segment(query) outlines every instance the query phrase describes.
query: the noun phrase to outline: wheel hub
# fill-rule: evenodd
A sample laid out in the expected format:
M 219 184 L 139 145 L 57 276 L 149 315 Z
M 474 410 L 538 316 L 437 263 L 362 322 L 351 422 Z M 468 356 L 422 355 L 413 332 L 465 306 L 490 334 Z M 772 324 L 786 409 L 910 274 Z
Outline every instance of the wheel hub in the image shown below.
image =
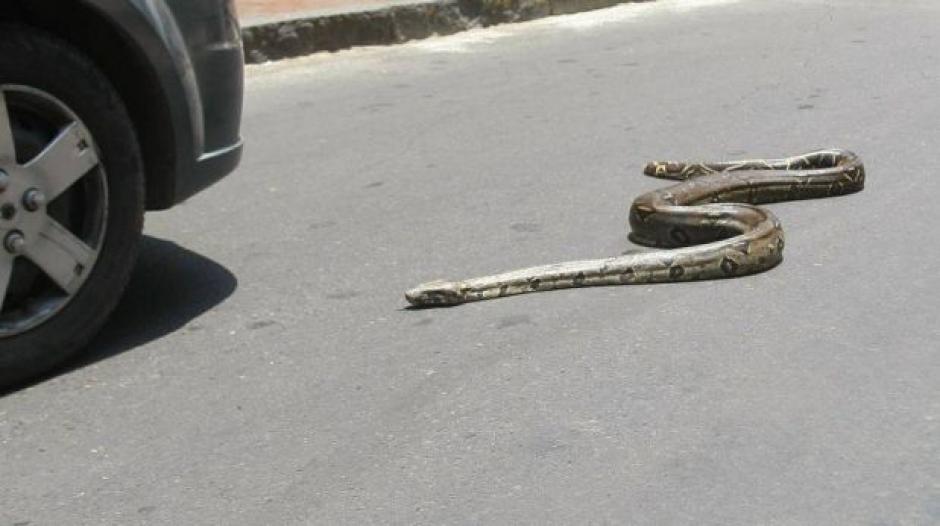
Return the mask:
M 43 230 L 52 219 L 46 212 L 46 196 L 37 186 L 40 182 L 36 172 L 28 167 L 12 166 L 0 166 L 0 172 L 6 174 L 6 187 L 0 194 L 0 219 L 0 233 L 4 240 L 4 246 L 10 254 L 21 254 L 39 240 Z M 16 246 L 18 250 L 13 250 L 10 246 Z

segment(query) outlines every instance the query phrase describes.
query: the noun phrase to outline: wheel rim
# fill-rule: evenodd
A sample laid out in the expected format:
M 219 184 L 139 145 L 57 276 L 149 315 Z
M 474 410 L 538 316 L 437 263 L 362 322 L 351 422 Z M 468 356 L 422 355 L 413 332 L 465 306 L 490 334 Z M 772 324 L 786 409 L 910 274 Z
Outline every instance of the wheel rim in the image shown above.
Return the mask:
M 41 90 L 20 85 L 0 85 L 0 338 L 11 337 L 30 330 L 52 318 L 78 294 L 96 264 L 105 233 L 108 205 L 107 181 L 96 144 L 83 122 L 59 99 Z

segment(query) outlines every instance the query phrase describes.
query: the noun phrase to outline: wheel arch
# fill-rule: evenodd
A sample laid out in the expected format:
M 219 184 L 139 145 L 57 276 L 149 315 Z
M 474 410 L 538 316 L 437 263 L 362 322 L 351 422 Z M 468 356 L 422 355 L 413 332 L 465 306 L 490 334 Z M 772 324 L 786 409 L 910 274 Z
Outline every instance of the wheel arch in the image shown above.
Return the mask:
M 186 100 L 186 89 L 173 76 L 162 74 L 158 68 L 174 68 L 173 60 L 162 46 L 148 45 L 140 40 L 147 37 L 138 29 L 131 36 L 97 6 L 98 0 L 82 0 L 67 2 L 56 0 L 10 0 L 0 5 L 0 20 L 28 25 L 53 34 L 73 44 L 91 58 L 113 84 L 123 100 L 136 130 L 143 158 L 147 209 L 153 210 L 169 208 L 175 203 L 177 174 L 190 169 L 195 155 L 195 128 L 189 108 L 171 101 Z M 129 16 L 136 14 L 129 5 L 123 8 Z M 99 2 L 111 5 L 115 2 Z

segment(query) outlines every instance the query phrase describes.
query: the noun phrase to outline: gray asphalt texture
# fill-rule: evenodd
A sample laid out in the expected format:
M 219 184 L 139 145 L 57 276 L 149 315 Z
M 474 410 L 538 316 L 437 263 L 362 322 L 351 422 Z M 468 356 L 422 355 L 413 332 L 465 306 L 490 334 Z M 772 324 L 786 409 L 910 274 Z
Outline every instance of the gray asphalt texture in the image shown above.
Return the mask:
M 0 398 L 0 524 L 940 524 L 940 279 L 936 197 L 940 191 L 940 4 L 930 1 L 841 2 L 719 2 L 694 8 L 675 2 L 634 6 L 468 33 L 390 48 L 355 50 L 250 69 L 245 119 L 246 159 L 236 175 L 174 210 L 150 215 L 140 265 L 116 317 L 83 357 L 44 381 Z M 639 173 L 646 160 L 780 156 L 831 146 L 852 149 L 864 159 L 869 177 L 865 192 L 840 198 L 769 205 L 784 224 L 788 242 L 783 265 L 754 277 L 697 283 L 597 288 L 533 294 L 439 310 L 406 310 L 403 290 L 433 278 L 463 278 L 535 264 L 617 254 L 627 249 L 626 210 L 634 196 L 665 184 Z

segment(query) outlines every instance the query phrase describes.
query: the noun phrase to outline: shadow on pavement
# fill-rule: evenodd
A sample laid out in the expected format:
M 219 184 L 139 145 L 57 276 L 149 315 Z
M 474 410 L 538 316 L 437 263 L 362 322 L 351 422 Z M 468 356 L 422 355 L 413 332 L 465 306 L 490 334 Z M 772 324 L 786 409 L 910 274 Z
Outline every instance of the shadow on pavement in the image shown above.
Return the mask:
M 218 263 L 169 241 L 144 236 L 137 264 L 124 295 L 111 317 L 102 330 L 81 354 L 68 365 L 70 370 L 111 357 L 176 331 L 198 316 L 227 299 L 237 289 L 237 278 Z
M 10 390 L 0 390 L 0 397 L 10 393 L 125 352 L 176 331 L 198 316 L 227 299 L 237 288 L 237 278 L 220 264 L 169 241 L 147 236 L 142 239 L 137 264 L 131 276 L 127 289 L 111 317 L 100 332 L 83 351 L 60 367 L 33 381 Z

